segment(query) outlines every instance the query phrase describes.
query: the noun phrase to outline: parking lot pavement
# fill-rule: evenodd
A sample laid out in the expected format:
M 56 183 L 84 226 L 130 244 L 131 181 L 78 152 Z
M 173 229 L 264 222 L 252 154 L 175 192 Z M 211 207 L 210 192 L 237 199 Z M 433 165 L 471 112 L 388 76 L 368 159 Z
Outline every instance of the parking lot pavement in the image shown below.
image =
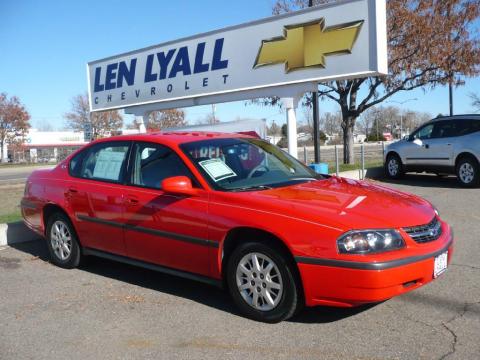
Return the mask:
M 0 167 L 0 185 L 3 183 L 12 183 L 19 182 L 23 183 L 30 174 L 35 170 L 54 168 L 54 165 L 42 165 L 20 166 L 14 166 L 4 165 Z
M 272 358 L 276 359 L 478 359 L 480 352 L 480 238 L 480 189 L 458 189 L 454 178 L 439 179 L 421 175 L 414 175 L 387 185 L 418 194 L 430 200 L 454 229 L 456 240 L 455 256 L 449 270 L 436 281 L 415 291 L 379 304 L 355 309 L 316 308 L 307 310 L 294 319 L 275 325 L 253 322 L 238 315 L 228 296 L 224 291 L 198 283 L 99 259 L 92 259 L 80 269 L 64 270 L 49 264 L 44 242 L 34 242 L 19 244 L 0 250 L 0 359 L 48 358 L 93 359 L 131 358 L 196 359 Z

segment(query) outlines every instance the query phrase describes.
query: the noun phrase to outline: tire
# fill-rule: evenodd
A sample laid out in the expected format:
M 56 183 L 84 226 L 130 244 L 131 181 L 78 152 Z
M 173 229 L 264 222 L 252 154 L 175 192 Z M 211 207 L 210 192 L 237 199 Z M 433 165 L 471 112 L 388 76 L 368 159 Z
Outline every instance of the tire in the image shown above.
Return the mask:
M 64 213 L 57 212 L 50 216 L 47 223 L 47 230 L 46 235 L 47 245 L 50 255 L 51 261 L 57 266 L 68 269 L 76 268 L 80 264 L 81 256 L 81 250 L 76 233 L 68 217 Z
M 469 188 L 478 186 L 480 182 L 480 168 L 478 163 L 475 158 L 469 157 L 462 157 L 459 161 L 456 167 L 456 171 L 457 179 L 461 186 Z
M 390 154 L 387 158 L 385 164 L 385 173 L 388 178 L 395 179 L 400 179 L 404 174 L 404 170 L 402 162 L 399 156 L 395 154 Z
M 241 312 L 247 317 L 257 321 L 275 323 L 288 319 L 299 311 L 303 304 L 302 292 L 293 266 L 275 247 L 260 243 L 243 243 L 234 250 L 229 260 L 227 268 L 227 282 L 230 294 Z M 256 256 L 258 260 L 259 267 L 252 267 Z M 242 285 L 244 289 L 240 289 Z

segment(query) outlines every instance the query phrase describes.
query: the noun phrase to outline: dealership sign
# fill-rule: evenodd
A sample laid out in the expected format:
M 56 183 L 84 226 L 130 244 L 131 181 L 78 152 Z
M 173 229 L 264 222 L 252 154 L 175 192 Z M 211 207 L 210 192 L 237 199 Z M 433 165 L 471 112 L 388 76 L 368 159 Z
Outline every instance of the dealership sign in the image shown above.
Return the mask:
M 246 92 L 255 89 L 274 88 L 287 85 L 387 74 L 385 0 L 345 0 L 206 33 L 95 61 L 89 63 L 87 68 L 88 74 L 90 104 L 92 111 L 121 108 L 154 103 L 167 102 L 175 108 L 175 101 L 222 94 Z

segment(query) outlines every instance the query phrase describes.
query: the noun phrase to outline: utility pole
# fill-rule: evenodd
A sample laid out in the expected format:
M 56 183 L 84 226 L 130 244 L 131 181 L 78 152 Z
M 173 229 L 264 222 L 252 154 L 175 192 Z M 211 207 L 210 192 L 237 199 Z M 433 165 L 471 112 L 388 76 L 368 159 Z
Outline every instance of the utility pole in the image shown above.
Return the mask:
M 450 116 L 453 116 L 453 92 L 452 79 L 453 75 L 454 74 L 450 73 L 449 86 L 449 110 Z
M 315 92 L 312 92 L 313 124 L 314 151 L 314 162 L 319 164 L 320 160 L 320 142 L 319 125 L 318 102 L 318 95 L 317 91 L 313 91 Z M 311 7 L 313 6 L 313 0 L 309 0 L 308 6 Z M 318 88 L 318 83 L 317 86 Z

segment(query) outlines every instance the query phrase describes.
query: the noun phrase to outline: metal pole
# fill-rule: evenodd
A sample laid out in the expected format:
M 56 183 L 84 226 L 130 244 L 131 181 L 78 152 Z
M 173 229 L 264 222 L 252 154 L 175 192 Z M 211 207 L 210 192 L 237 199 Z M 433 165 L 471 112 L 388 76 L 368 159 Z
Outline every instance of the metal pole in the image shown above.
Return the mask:
M 450 78 L 449 85 L 449 110 L 450 116 L 453 116 L 453 90 L 452 81 Z
M 303 149 L 304 151 L 304 163 L 307 164 L 307 148 L 305 145 Z
M 316 91 L 312 93 L 312 101 L 313 115 L 312 113 L 313 119 L 313 128 L 314 148 L 314 162 L 319 164 L 320 160 L 320 142 L 319 123 L 318 100 L 318 94 Z M 313 7 L 313 0 L 309 0 L 308 7 Z
M 365 156 L 364 149 L 364 145 L 362 142 L 361 147 L 361 179 L 362 181 L 365 177 Z
M 339 176 L 339 163 L 338 152 L 338 148 L 336 144 L 335 147 L 335 161 L 336 171 L 336 175 Z

